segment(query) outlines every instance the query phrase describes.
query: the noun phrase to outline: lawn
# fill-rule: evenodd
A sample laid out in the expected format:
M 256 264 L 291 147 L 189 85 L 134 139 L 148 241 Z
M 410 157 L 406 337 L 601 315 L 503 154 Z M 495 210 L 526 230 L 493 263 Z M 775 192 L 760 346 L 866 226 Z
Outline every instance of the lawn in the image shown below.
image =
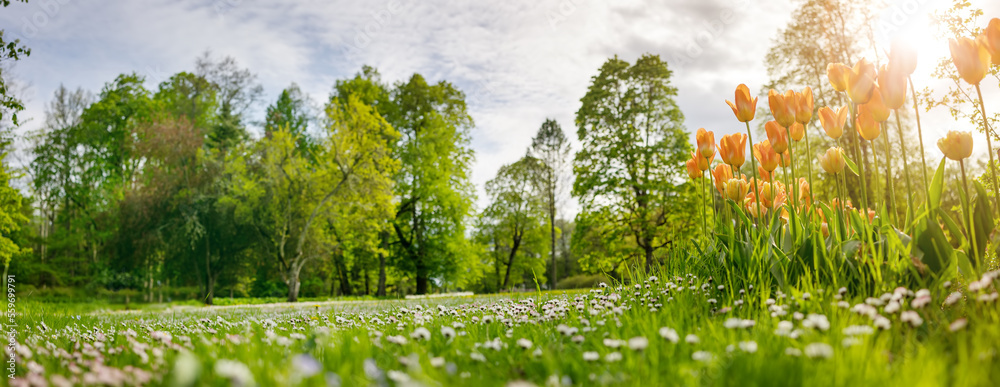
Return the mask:
M 933 289 L 895 289 L 883 293 L 852 295 L 838 289 L 826 289 L 812 293 L 741 289 L 732 293 L 709 278 L 664 273 L 641 280 L 576 292 L 543 292 L 496 296 L 473 296 L 408 300 L 350 301 L 210 307 L 176 306 L 155 310 L 78 312 L 26 301 L 19 305 L 15 385 L 43 384 L 170 385 L 473 385 L 477 386 L 546 385 L 988 385 L 1000 375 L 1000 312 L 994 287 L 1000 273 L 994 270 L 971 284 L 949 284 Z

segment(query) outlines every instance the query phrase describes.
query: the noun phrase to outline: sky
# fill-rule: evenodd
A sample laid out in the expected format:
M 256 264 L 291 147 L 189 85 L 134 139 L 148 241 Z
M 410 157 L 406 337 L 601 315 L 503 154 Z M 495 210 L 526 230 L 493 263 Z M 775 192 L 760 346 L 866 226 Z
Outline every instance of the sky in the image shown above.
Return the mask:
M 174 73 L 193 70 L 195 59 L 208 49 L 217 57 L 230 56 L 257 74 L 266 92 L 252 119 L 261 120 L 263 108 L 294 81 L 315 101 L 325 101 L 335 81 L 351 76 L 366 64 L 377 67 L 385 81 L 396 82 L 419 72 L 431 81 L 448 80 L 465 92 L 473 120 L 472 145 L 476 155 L 472 178 L 478 189 L 478 208 L 486 206 L 483 187 L 501 165 L 520 159 L 544 119 L 556 118 L 571 139 L 577 137 L 573 118 L 591 78 L 604 61 L 615 55 L 631 62 L 644 53 L 660 54 L 669 63 L 688 131 L 704 127 L 721 135 L 744 130 L 724 101 L 732 98 L 736 85 L 746 83 L 755 94 L 768 80 L 763 58 L 780 30 L 786 26 L 799 1 L 777 0 L 532 0 L 476 1 L 448 0 L 284 1 L 221 0 L 84 2 L 77 0 L 30 0 L 29 4 L 15 3 L 0 12 L 0 26 L 10 38 L 18 38 L 33 51 L 30 57 L 18 63 L 13 75 L 26 86 L 22 93 L 27 109 L 20 117 L 32 119 L 20 130 L 33 131 L 44 121 L 44 109 L 59 84 L 95 92 L 120 73 L 135 72 L 145 76 L 151 89 Z M 922 63 L 914 77 L 929 84 L 932 67 L 922 58 L 948 55 L 947 43 L 929 34 L 926 14 L 949 0 L 893 0 L 880 18 L 889 27 L 880 39 L 902 36 L 918 44 Z M 938 152 L 933 143 L 946 129 L 964 129 L 943 111 L 925 114 L 927 152 Z M 1000 1 L 973 1 L 991 17 L 1000 16 Z M 1000 101 L 1000 92 L 986 91 L 987 97 Z

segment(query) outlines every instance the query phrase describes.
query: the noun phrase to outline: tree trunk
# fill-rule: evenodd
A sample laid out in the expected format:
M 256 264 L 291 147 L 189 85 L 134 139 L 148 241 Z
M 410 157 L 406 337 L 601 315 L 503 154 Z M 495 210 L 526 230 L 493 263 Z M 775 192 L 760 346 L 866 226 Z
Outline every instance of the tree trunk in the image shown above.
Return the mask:
M 343 256 L 336 258 L 336 263 L 340 277 L 340 289 L 342 295 L 352 295 L 352 288 L 349 276 L 347 270 L 346 266 L 343 261 Z
M 363 273 L 364 274 L 365 286 L 365 290 L 364 295 L 366 296 L 370 295 L 370 274 L 368 269 L 365 269 Z
M 645 265 L 647 272 L 651 272 L 653 265 L 653 259 L 654 261 L 652 243 L 646 243 L 643 247 L 645 255 Z
M 205 300 L 207 305 L 212 305 L 214 296 L 214 277 L 211 270 L 210 249 L 209 239 L 206 235 L 205 241 L 206 249 L 205 259 L 206 267 L 206 296 Z
M 416 294 L 421 295 L 427 294 L 429 289 L 429 271 L 425 264 L 419 259 L 416 265 Z
M 377 296 L 382 297 L 386 297 L 386 259 L 385 254 L 380 252 L 379 255 L 379 272 L 378 281 Z
M 506 271 L 503 283 L 503 289 L 507 289 L 509 285 L 509 281 L 512 265 L 514 261 L 517 251 L 521 242 L 521 237 L 516 234 L 513 243 L 510 254 L 508 258 Z
M 554 222 L 555 218 L 555 213 L 554 208 L 550 208 L 550 227 L 551 249 L 551 270 L 550 289 L 555 289 L 557 284 L 558 276 L 557 262 L 556 239 L 555 226 Z
M 285 280 L 288 287 L 288 295 L 287 302 L 298 302 L 298 297 L 300 285 L 299 276 L 299 269 L 294 263 L 288 270 L 285 276 Z

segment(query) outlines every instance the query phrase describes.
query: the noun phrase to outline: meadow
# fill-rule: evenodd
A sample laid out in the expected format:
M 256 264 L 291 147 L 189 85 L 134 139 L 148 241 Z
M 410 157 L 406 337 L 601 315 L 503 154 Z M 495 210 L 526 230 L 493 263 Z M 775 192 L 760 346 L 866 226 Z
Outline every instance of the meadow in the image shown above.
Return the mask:
M 503 296 L 474 296 L 428 299 L 330 302 L 203 307 L 177 306 L 156 310 L 67 313 L 52 305 L 24 302 L 19 319 L 16 374 L 10 385 L 300 385 L 466 385 L 489 386 L 650 385 L 988 385 L 1000 375 L 1000 314 L 995 287 L 1000 272 L 992 271 L 967 286 L 948 283 L 929 289 L 896 288 L 883 293 L 852 294 L 845 289 L 823 288 L 811 293 L 797 290 L 737 289 L 732 293 L 712 278 L 666 273 L 578 292 L 537 292 Z

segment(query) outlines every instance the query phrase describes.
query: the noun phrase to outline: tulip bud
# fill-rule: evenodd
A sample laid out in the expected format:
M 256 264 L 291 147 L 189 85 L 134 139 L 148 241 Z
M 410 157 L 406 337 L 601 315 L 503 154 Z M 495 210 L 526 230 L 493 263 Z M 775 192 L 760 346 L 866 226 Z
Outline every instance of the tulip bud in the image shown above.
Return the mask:
M 841 92 L 845 91 L 848 86 L 848 74 L 850 71 L 849 67 L 841 63 L 829 63 L 827 69 L 827 73 L 829 81 L 832 86 L 836 91 Z
M 770 121 L 765 124 L 765 130 L 770 144 L 776 153 L 783 153 L 787 150 L 789 143 L 788 134 L 785 128 L 776 121 Z
M 703 175 L 703 171 L 700 169 L 698 161 L 695 157 L 686 161 L 686 168 L 690 178 L 695 179 L 701 178 Z
M 971 132 L 955 131 L 949 131 L 945 137 L 938 140 L 937 144 L 939 148 L 946 157 L 953 160 L 960 161 L 971 156 L 973 146 L 973 142 Z
M 794 122 L 789 129 L 791 138 L 792 140 L 797 142 L 802 140 L 805 134 L 805 129 L 802 123 L 798 122 Z
M 846 162 L 843 149 L 839 147 L 830 147 L 824 154 L 819 156 L 819 161 L 823 169 L 828 173 L 834 174 L 841 173 L 846 166 Z
M 857 129 L 862 138 L 871 141 L 877 139 L 880 134 L 880 123 L 874 119 L 874 115 L 867 104 L 859 106 L 858 110 L 858 114 L 856 122 Z
M 786 94 L 783 95 L 772 89 L 771 89 L 768 94 L 769 107 L 775 120 L 783 127 L 787 127 L 796 121 L 796 108 L 797 102 L 793 91 L 789 90 Z
M 722 136 L 719 146 L 719 152 L 724 162 L 738 169 L 745 163 L 746 142 L 747 136 L 741 133 Z
M 696 134 L 696 136 L 698 151 L 701 157 L 709 159 L 714 158 L 716 151 L 714 132 L 707 131 L 703 128 L 699 128 Z
M 726 182 L 725 189 L 725 197 L 730 200 L 738 202 L 742 202 L 746 195 L 749 189 L 749 185 L 747 181 L 740 179 L 733 178 Z
M 843 134 L 843 129 L 847 119 L 848 111 L 847 106 L 841 107 L 835 114 L 834 110 L 827 106 L 820 109 L 819 114 L 820 121 L 827 135 L 835 140 L 840 138 Z
M 902 71 L 893 69 L 891 66 L 887 69 L 884 65 L 878 75 L 878 87 L 883 102 L 888 109 L 898 109 L 902 107 L 905 102 L 907 80 Z
M 848 95 L 853 102 L 857 104 L 863 104 L 868 102 L 872 96 L 874 84 L 876 77 L 876 71 L 874 65 L 863 57 L 860 61 L 858 61 L 848 74 Z
M 814 105 L 812 89 L 806 86 L 801 93 L 797 93 L 796 98 L 797 102 L 796 115 L 796 121 L 803 124 L 808 124 L 811 120 L 813 113 Z
M 759 163 L 760 168 L 768 172 L 774 171 L 778 165 L 778 155 L 770 144 L 769 140 L 765 140 L 756 144 L 755 143 L 753 148 L 754 154 Z
M 986 75 L 991 58 L 984 44 L 984 39 L 972 39 L 963 37 L 956 39 L 949 39 L 949 47 L 953 62 L 956 67 L 960 77 L 968 83 L 974 85 L 978 85 Z
M 755 115 L 758 98 L 756 97 L 751 98 L 749 89 L 745 84 L 741 84 L 736 88 L 735 98 L 735 102 L 727 101 L 727 103 L 732 109 L 737 118 L 741 122 L 747 122 L 752 121 Z
M 874 86 L 871 98 L 867 104 L 865 105 L 872 115 L 873 119 L 877 122 L 885 122 L 889 117 L 891 112 L 884 102 L 882 97 L 882 93 L 878 86 Z
M 987 28 L 983 32 L 982 39 L 988 52 L 990 53 L 993 65 L 1000 66 L 1000 18 L 994 18 L 990 20 Z
M 720 196 L 724 196 L 724 191 L 726 182 L 733 178 L 733 172 L 732 167 L 726 164 L 718 164 L 712 171 L 715 186 L 720 195 Z

